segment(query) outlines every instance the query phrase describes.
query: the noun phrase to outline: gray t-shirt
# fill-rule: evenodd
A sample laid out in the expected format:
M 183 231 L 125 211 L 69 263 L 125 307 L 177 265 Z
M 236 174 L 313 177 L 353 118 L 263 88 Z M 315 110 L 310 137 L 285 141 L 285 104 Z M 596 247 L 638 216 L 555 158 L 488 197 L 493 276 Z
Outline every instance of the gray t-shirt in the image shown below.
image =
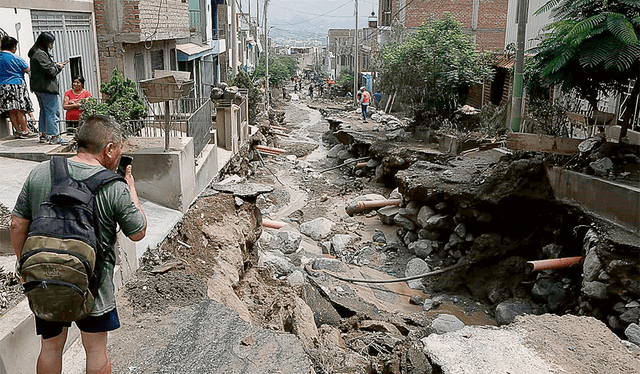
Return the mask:
M 115 288 L 113 282 L 113 271 L 116 260 L 115 243 L 118 224 L 125 235 L 129 236 L 139 232 L 145 227 L 145 219 L 143 214 L 133 203 L 128 185 L 122 181 L 114 181 L 101 188 L 96 195 L 96 207 L 100 225 L 100 234 L 98 240 L 98 246 L 105 249 L 105 258 L 103 263 L 96 263 L 96 267 L 102 267 L 102 276 L 99 289 L 91 316 L 98 316 L 115 309 Z M 23 186 L 12 214 L 19 217 L 30 220 L 36 215 L 40 205 L 52 190 L 52 177 L 50 161 L 46 161 L 38 165 L 32 170 Z M 84 180 L 100 171 L 106 169 L 102 166 L 91 165 L 69 160 L 69 175 L 76 180 Z

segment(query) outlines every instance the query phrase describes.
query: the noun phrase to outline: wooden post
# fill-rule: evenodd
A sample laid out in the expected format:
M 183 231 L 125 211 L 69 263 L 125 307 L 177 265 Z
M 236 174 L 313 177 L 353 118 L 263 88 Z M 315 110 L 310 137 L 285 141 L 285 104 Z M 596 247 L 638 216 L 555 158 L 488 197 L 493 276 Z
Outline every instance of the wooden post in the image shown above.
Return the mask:
M 170 131 L 171 124 L 170 119 L 170 103 L 169 101 L 165 101 L 165 147 L 164 151 L 167 152 L 169 151 Z

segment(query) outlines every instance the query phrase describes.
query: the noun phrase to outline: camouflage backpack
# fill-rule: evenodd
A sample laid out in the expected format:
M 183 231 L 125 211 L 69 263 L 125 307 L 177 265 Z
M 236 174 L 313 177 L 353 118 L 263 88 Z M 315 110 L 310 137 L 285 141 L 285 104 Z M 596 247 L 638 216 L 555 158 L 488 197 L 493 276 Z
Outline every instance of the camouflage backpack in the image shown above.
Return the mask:
M 53 180 L 51 193 L 41 204 L 30 226 L 28 237 L 22 249 L 20 260 L 20 273 L 24 281 L 24 292 L 28 298 L 30 307 L 36 316 L 47 321 L 69 322 L 86 318 L 92 310 L 100 279 L 100 269 L 95 268 L 96 260 L 103 258 L 102 251 L 98 250 L 97 243 L 99 228 L 95 200 L 95 195 L 101 186 L 115 180 L 125 180 L 112 170 L 103 170 L 85 180 L 79 181 L 70 177 L 66 157 L 52 157 L 51 164 Z

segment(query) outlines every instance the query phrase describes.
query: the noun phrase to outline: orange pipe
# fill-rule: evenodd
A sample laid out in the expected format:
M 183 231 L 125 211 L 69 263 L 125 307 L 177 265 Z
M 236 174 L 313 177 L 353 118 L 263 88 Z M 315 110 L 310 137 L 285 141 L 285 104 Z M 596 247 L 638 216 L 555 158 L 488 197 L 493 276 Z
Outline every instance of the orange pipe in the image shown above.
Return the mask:
M 583 256 L 578 256 L 576 257 L 568 257 L 564 258 L 550 259 L 534 261 L 529 261 L 527 262 L 531 267 L 533 271 L 540 271 L 544 270 L 559 269 L 579 265 L 583 260 Z
M 286 153 L 286 151 L 287 150 L 270 147 L 265 146 L 261 145 L 254 145 L 254 148 L 261 150 L 269 151 L 279 153 Z
M 265 227 L 277 229 L 279 229 L 286 225 L 286 223 L 285 222 L 275 221 L 264 218 L 262 220 L 262 225 Z
M 282 155 L 282 153 L 279 153 L 271 151 L 259 149 L 256 149 L 260 152 L 264 154 L 272 155 L 277 156 Z
M 387 206 L 400 205 L 401 201 L 400 199 L 392 199 L 388 200 L 382 200 L 366 201 L 362 201 L 358 202 L 357 206 L 362 209 L 367 209 L 374 208 L 383 207 Z
M 284 127 L 272 125 L 271 128 L 276 130 L 287 131 L 288 129 Z
M 355 166 L 355 168 L 362 168 L 367 166 L 368 164 L 367 162 L 363 162 L 361 163 L 357 163 Z

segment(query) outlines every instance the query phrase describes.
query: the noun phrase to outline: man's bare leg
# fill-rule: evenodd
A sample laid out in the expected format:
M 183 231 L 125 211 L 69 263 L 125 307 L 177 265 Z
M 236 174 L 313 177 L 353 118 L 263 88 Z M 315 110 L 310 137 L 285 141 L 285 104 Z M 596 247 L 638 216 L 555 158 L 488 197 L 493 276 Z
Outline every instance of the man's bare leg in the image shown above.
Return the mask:
M 64 345 L 66 341 L 68 328 L 64 326 L 62 333 L 55 337 L 47 339 L 41 339 L 41 351 L 37 361 L 37 374 L 61 374 L 62 370 L 62 356 Z
M 93 333 L 81 332 L 82 336 L 82 341 L 86 354 L 86 374 L 111 374 L 111 364 L 108 355 L 107 346 L 108 332 Z

